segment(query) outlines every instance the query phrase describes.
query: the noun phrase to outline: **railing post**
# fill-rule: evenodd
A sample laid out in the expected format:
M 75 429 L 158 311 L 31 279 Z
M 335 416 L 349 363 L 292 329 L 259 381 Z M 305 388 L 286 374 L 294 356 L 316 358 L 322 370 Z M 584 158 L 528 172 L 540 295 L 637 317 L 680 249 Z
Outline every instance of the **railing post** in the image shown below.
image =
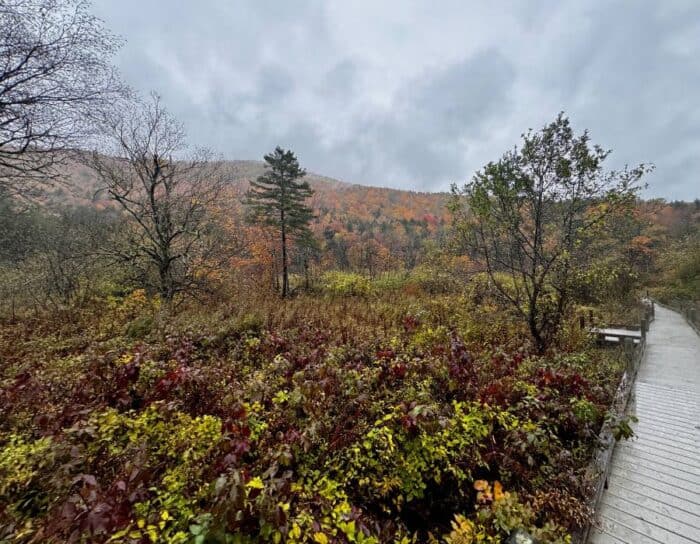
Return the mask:
M 648 320 L 646 317 L 642 319 L 641 323 L 641 327 L 642 342 L 646 342 L 646 336 L 648 329 Z
M 632 374 L 634 366 L 634 343 L 633 339 L 629 338 L 623 338 L 623 349 L 625 354 L 626 362 L 626 371 L 629 376 Z

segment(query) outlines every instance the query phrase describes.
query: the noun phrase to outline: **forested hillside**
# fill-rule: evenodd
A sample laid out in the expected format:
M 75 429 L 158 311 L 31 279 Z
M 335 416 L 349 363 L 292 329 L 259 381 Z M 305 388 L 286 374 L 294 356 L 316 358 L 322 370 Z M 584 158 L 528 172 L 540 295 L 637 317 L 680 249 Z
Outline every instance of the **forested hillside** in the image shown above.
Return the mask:
M 417 265 L 431 242 L 440 242 L 450 218 L 447 206 L 449 193 L 422 193 L 352 184 L 309 173 L 306 177 L 315 192 L 309 203 L 315 212 L 311 227 L 317 240 L 321 243 L 324 268 L 364 271 L 372 276 L 398 266 L 411 269 Z M 115 207 L 95 174 L 87 166 L 72 161 L 61 170 L 60 182 L 39 199 L 52 210 L 80 207 L 102 209 Z M 264 173 L 264 163 L 256 161 L 227 161 L 222 164 L 227 185 L 220 203 L 222 212 L 230 215 L 231 222 L 240 226 L 243 221 L 244 212 L 241 203 L 250 181 Z
M 427 281 L 429 277 L 449 283 L 444 274 L 448 269 L 458 276 L 479 269 L 467 255 L 459 255 L 459 240 L 449 228 L 452 216 L 448 208 L 450 195 L 446 193 L 422 193 L 356 185 L 309 173 L 306 177 L 315 193 L 309 201 L 314 215 L 310 225 L 315 241 L 313 249 L 291 247 L 295 288 L 307 281 L 318 287 L 320 279 L 326 272 L 326 284 L 349 289 L 364 288 L 362 277 L 372 280 L 382 276 L 389 282 L 405 281 L 412 269 L 414 278 Z M 631 215 L 616 220 L 613 236 L 603 237 L 599 242 L 603 254 L 594 262 L 621 281 L 633 270 L 637 281 L 646 283 L 666 300 L 700 298 L 693 264 L 700 214 L 700 204 L 654 200 L 638 200 Z M 15 207 L 5 198 L 7 243 L 4 258 L 12 262 L 12 231 L 23 240 L 17 250 L 23 259 L 31 254 L 34 246 L 49 243 L 60 255 L 62 244 L 94 244 L 93 236 L 107 236 L 107 231 L 98 234 L 89 222 L 118 226 L 122 215 L 94 172 L 83 164 L 71 162 L 60 170 L 59 181 L 38 197 Z M 226 185 L 217 204 L 221 233 L 227 240 L 229 262 L 258 285 L 274 285 L 278 267 L 274 257 L 278 251 L 274 238 L 246 221 L 243 197 L 251 181 L 264 172 L 264 163 L 255 161 L 226 161 L 224 167 Z M 57 267 L 39 265 L 40 273 L 52 276 L 36 279 L 58 289 L 66 280 L 58 280 L 55 275 L 60 273 Z M 42 293 L 30 280 L 39 269 L 21 274 L 22 281 L 36 298 Z M 355 273 L 360 277 L 332 276 L 336 271 Z M 75 266 L 87 271 L 91 266 L 83 266 L 78 256 L 74 256 Z M 17 295 L 22 292 L 9 281 L 5 285 Z M 686 274 L 686 279 L 676 278 L 675 274 Z M 47 225 L 61 225 L 60 230 Z M 428 270 L 432 266 L 441 270 Z

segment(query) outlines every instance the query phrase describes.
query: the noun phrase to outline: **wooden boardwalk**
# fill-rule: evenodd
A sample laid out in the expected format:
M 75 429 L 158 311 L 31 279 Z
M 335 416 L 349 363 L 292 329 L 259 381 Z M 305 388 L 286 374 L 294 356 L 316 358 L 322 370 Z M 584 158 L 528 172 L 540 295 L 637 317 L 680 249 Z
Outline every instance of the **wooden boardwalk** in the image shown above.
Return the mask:
M 589 536 L 588 542 L 593 544 L 648 543 L 679 544 L 700 543 L 700 338 L 678 313 L 657 306 L 655 319 L 647 337 L 647 349 L 637 377 L 628 411 L 640 420 L 633 426 L 636 437 L 632 440 L 618 443 L 615 449 L 607 488 L 598 507 L 596 523 Z

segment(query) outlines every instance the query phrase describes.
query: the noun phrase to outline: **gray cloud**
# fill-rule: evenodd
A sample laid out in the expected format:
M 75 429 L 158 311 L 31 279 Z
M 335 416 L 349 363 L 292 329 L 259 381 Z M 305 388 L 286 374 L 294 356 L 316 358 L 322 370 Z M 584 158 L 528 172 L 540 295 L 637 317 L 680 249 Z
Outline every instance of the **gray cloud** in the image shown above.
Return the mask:
M 567 2 L 499 0 L 487 4 L 448 0 L 437 4 L 424 0 L 331 2 L 320 0 L 285 2 L 281 0 L 235 1 L 97 0 L 93 10 L 128 41 L 117 61 L 128 82 L 141 91 L 159 90 L 171 110 L 185 123 L 194 143 L 210 146 L 229 158 L 259 158 L 277 144 L 293 147 L 308 170 L 355 182 L 425 190 L 446 190 L 451 181 L 460 181 L 516 143 L 524 130 L 544 125 L 564 109 L 577 129 L 589 128 L 594 141 L 614 150 L 610 166 L 653 161 L 657 166 L 646 195 L 689 199 L 700 197 L 700 110 L 696 99 L 700 89 L 700 4 L 696 0 Z
M 330 148 L 331 156 L 339 157 L 344 163 L 341 168 L 357 179 L 367 179 L 379 174 L 394 184 L 417 189 L 432 189 L 436 181 L 460 179 L 467 170 L 465 155 L 471 141 L 480 138 L 489 119 L 509 108 L 508 92 L 514 80 L 513 67 L 495 50 L 477 54 L 461 62 L 436 70 L 423 73 L 398 90 L 392 107 L 380 113 L 370 111 L 358 118 L 350 137 Z M 343 151 L 349 149 L 354 151 L 350 161 L 343 161 Z

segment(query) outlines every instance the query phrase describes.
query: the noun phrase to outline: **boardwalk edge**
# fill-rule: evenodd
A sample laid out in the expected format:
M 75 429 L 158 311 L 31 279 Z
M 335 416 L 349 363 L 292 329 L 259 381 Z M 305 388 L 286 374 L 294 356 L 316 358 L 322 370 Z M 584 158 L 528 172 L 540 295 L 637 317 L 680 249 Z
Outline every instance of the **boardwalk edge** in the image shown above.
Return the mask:
M 615 417 L 609 418 L 603 423 L 598 438 L 598 447 L 586 471 L 586 480 L 592 483 L 592 491 L 585 501 L 593 517 L 607 485 L 607 480 L 610 472 L 612 457 L 616 443 L 613 433 L 613 425 L 616 420 L 624 416 L 638 371 L 646 349 L 646 338 L 643 337 L 642 342 L 633 346 L 628 354 L 626 369 L 622 376 L 609 410 Z M 595 521 L 591 521 L 572 535 L 572 544 L 585 544 Z M 653 318 L 653 312 L 646 316 L 649 324 Z

